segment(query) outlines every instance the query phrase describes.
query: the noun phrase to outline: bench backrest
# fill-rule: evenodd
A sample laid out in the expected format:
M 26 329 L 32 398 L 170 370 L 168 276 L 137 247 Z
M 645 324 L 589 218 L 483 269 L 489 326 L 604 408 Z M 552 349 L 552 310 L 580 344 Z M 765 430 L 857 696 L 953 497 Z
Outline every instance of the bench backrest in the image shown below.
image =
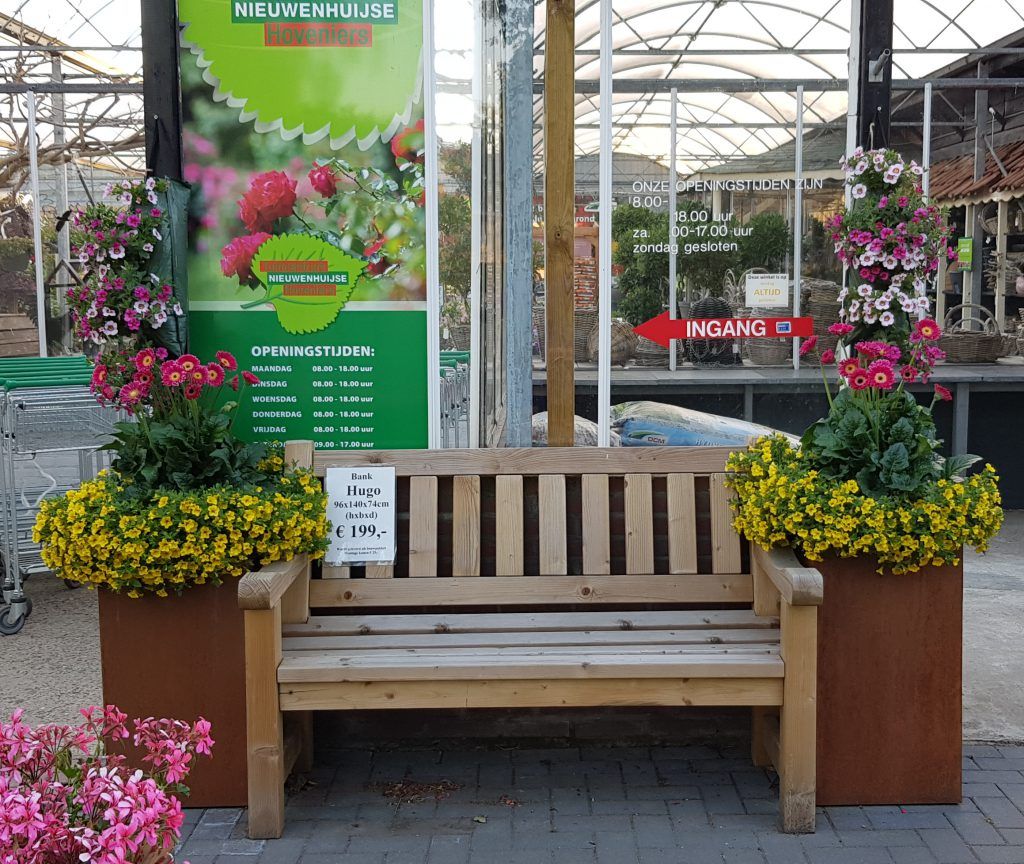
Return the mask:
M 728 492 L 723 483 L 727 449 L 702 447 L 608 448 L 483 449 L 479 450 L 315 452 L 314 470 L 321 478 L 329 467 L 394 466 L 397 474 L 397 557 L 394 565 L 344 568 L 323 567 L 323 577 L 310 585 L 310 607 L 398 607 L 487 606 L 749 604 L 753 596 L 746 548 L 733 529 Z

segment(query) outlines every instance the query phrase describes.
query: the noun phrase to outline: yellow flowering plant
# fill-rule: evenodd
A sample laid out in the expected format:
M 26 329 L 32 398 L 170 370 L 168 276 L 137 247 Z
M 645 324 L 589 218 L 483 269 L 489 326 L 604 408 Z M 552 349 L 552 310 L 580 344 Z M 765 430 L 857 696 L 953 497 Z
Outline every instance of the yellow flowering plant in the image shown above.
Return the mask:
M 163 597 L 190 587 L 239 577 L 251 569 L 303 553 L 319 558 L 326 547 L 327 520 L 325 495 L 318 478 L 306 470 L 287 470 L 279 452 L 272 452 L 262 464 L 267 479 L 252 486 L 219 485 L 184 491 L 160 488 L 147 495 L 128 495 L 125 479 L 107 471 L 63 496 L 43 501 L 34 528 L 34 540 L 42 544 L 42 559 L 60 578 L 92 587 L 101 586 L 136 598 L 149 591 Z
M 939 478 L 917 495 L 865 495 L 856 479 L 833 479 L 823 476 L 789 440 L 779 435 L 762 438 L 746 450 L 730 454 L 727 483 L 738 493 L 733 502 L 736 530 L 764 549 L 787 544 L 812 563 L 830 555 L 841 557 L 876 556 L 879 568 L 897 574 L 916 571 L 928 565 L 958 564 L 965 545 L 983 552 L 1003 521 L 997 474 L 991 465 L 965 479 Z

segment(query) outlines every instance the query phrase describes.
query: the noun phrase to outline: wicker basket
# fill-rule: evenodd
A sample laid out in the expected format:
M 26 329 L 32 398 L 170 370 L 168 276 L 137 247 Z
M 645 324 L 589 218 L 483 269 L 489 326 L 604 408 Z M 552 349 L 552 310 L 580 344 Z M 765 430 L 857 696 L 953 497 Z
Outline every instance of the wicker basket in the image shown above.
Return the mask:
M 638 338 L 631 324 L 622 319 L 613 319 L 611 323 L 611 364 L 624 366 L 632 359 L 637 347 Z M 587 356 L 590 362 L 598 362 L 599 356 L 600 327 L 595 327 L 589 336 Z
M 760 366 L 781 366 L 790 365 L 792 361 L 792 340 L 766 339 L 751 339 L 746 342 L 746 356 L 754 364 Z
M 459 351 L 470 351 L 471 343 L 472 326 L 469 324 L 458 324 L 449 326 L 449 342 L 452 349 Z
M 595 308 L 575 309 L 574 316 L 574 359 L 576 363 L 588 362 L 588 347 L 590 335 L 599 325 L 599 311 Z
M 545 306 L 541 305 L 535 305 L 532 311 L 532 318 L 535 343 L 540 347 L 538 353 L 541 360 L 546 360 L 545 348 L 546 342 L 546 321 Z
M 948 310 L 944 323 L 944 335 L 940 338 L 939 346 L 946 354 L 947 362 L 955 364 L 984 363 L 993 363 L 1004 352 L 1004 341 L 992 313 L 984 307 L 973 304 L 960 304 Z M 964 329 L 972 323 L 980 324 L 981 330 Z
M 667 367 L 669 363 L 669 353 L 668 349 L 644 337 L 638 337 L 637 347 L 634 354 L 634 365 L 645 367 Z

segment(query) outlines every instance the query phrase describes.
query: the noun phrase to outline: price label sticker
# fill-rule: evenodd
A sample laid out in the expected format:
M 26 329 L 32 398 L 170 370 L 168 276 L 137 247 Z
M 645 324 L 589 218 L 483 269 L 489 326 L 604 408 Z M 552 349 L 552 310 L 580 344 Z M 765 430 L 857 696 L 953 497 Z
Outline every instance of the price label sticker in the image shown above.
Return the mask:
M 326 474 L 327 510 L 331 525 L 330 540 L 325 563 L 334 566 L 367 564 L 393 564 L 396 553 L 396 476 L 394 467 L 375 467 L 371 468 L 328 468 Z

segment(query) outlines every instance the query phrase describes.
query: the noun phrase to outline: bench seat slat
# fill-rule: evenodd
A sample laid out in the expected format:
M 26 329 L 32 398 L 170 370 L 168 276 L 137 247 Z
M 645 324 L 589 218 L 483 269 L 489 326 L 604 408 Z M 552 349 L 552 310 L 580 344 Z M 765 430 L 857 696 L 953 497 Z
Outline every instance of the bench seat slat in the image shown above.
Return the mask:
M 634 706 L 775 706 L 782 705 L 783 687 L 781 678 L 650 678 L 622 680 L 552 679 L 480 681 L 423 681 L 379 682 L 291 683 L 280 685 L 280 706 L 284 711 L 384 709 L 511 708 Z
M 375 635 L 321 636 L 313 640 L 305 636 L 285 637 L 283 645 L 284 650 L 358 649 L 393 648 L 551 646 L 578 645 L 646 645 L 665 644 L 688 645 L 713 644 L 736 644 L 778 642 L 779 631 L 760 628 L 735 628 L 729 629 L 646 630 L 546 631 L 462 633 L 428 633 L 393 635 Z
M 685 649 L 661 653 L 645 652 L 604 654 L 589 650 L 528 653 L 519 650 L 506 654 L 499 649 L 476 649 L 461 655 L 435 653 L 422 655 L 400 652 L 396 655 L 384 656 L 387 652 L 293 652 L 285 655 L 278 669 L 278 681 L 282 683 L 359 681 L 555 679 L 680 677 L 685 678 L 782 678 L 784 666 L 776 648 L 703 651 L 690 646 Z
M 310 604 L 312 608 L 335 607 L 402 607 L 433 605 L 567 604 L 571 603 L 598 604 L 657 603 L 679 605 L 689 603 L 751 603 L 754 596 L 750 574 L 716 574 L 632 576 L 449 577 L 433 579 L 349 580 L 313 580 L 310 585 Z
M 285 637 L 304 636 L 386 635 L 391 634 L 521 632 L 550 631 L 558 632 L 593 631 L 622 631 L 742 628 L 776 629 L 780 624 L 778 618 L 756 616 L 751 610 L 704 610 L 674 611 L 626 612 L 620 611 L 488 613 L 356 615 L 314 616 L 308 622 L 285 625 L 284 632 Z

